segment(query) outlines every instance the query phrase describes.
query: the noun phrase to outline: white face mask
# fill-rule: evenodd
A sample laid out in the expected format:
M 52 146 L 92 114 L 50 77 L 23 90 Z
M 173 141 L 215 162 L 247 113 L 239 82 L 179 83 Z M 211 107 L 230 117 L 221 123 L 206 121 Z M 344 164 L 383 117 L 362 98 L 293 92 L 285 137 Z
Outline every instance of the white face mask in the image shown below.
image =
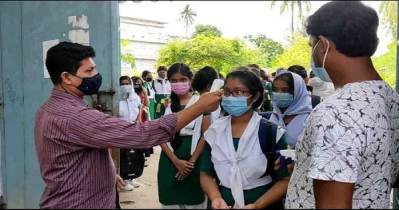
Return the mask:
M 130 85 L 123 85 L 120 87 L 120 91 L 121 95 L 130 94 L 132 90 L 132 86 Z
M 327 56 L 330 45 L 329 46 L 329 42 L 326 38 L 327 46 L 327 50 L 324 57 L 322 67 L 316 67 L 313 58 L 313 54 L 316 48 L 320 41 L 320 40 L 318 41 L 312 51 L 311 58 L 311 67 L 314 74 L 322 80 L 326 82 L 332 82 L 331 78 L 329 77 L 328 73 L 324 67 L 325 67 L 325 63 Z

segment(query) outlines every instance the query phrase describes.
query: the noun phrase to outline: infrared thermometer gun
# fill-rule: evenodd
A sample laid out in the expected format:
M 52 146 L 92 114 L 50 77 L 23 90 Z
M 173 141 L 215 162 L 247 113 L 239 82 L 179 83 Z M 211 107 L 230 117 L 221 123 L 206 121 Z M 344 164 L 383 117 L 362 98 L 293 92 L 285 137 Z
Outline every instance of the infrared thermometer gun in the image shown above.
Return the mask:
M 213 82 L 210 92 L 214 92 L 219 90 L 223 87 L 224 83 L 224 81 L 220 79 L 215 79 Z
M 298 160 L 296 159 L 296 155 L 295 150 L 291 150 L 291 149 L 289 150 L 282 150 L 276 151 L 276 154 L 280 156 L 280 168 L 282 168 L 286 166 L 285 161 L 286 158 L 290 158 L 294 161 Z

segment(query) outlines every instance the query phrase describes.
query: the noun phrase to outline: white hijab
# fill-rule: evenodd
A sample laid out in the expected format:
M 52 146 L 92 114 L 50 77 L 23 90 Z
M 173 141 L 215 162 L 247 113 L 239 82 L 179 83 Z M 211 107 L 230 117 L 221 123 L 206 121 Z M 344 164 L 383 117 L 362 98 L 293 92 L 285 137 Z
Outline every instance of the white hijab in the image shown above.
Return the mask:
M 126 121 L 131 122 L 129 123 L 134 123 L 137 119 L 139 112 L 139 108 L 138 108 L 141 102 L 141 100 L 140 98 L 135 92 L 132 80 L 129 77 L 129 79 L 131 82 L 131 91 L 128 98 L 121 98 L 119 105 L 119 113 L 120 117 Z

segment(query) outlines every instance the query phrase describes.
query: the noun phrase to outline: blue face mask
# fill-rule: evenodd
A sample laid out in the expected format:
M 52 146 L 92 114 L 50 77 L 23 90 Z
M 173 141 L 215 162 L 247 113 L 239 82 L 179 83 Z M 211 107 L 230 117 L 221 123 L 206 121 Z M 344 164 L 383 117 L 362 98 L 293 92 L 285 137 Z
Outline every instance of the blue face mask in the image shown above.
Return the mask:
M 316 77 L 318 77 L 322 80 L 326 82 L 332 82 L 332 81 L 327 72 L 325 68 L 324 68 L 327 55 L 329 48 L 329 41 L 326 39 L 328 45 L 326 54 L 325 55 L 323 61 L 322 67 L 316 67 L 313 58 L 313 54 L 316 48 L 320 41 L 318 41 L 314 48 L 312 52 L 311 59 L 311 68 Z
M 225 111 L 229 113 L 230 115 L 235 116 L 240 116 L 244 114 L 244 113 L 248 111 L 252 104 L 248 106 L 247 103 L 247 99 L 250 97 L 244 97 L 246 96 L 240 97 L 231 97 L 233 96 L 227 97 L 223 96 L 222 99 L 222 105 Z
M 285 108 L 289 107 L 292 103 L 294 98 L 292 94 L 288 93 L 281 93 L 273 92 L 272 95 L 272 100 L 276 105 L 277 107 L 281 108 Z

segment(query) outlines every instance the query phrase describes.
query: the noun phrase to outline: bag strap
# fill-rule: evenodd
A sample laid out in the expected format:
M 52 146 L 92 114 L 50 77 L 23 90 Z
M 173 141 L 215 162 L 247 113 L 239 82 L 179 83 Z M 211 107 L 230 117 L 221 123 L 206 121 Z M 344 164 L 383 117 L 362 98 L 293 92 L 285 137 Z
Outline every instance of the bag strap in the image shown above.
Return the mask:
M 321 97 L 320 96 L 312 95 L 311 96 L 312 108 L 315 108 L 321 101 Z
M 276 180 L 276 178 L 274 170 L 274 165 L 276 153 L 276 139 L 278 126 L 272 122 L 264 118 L 262 118 L 260 122 L 259 133 L 259 141 L 262 151 L 265 155 L 268 162 L 265 174 L 261 176 L 263 177 L 269 175 L 271 176 L 273 180 Z

